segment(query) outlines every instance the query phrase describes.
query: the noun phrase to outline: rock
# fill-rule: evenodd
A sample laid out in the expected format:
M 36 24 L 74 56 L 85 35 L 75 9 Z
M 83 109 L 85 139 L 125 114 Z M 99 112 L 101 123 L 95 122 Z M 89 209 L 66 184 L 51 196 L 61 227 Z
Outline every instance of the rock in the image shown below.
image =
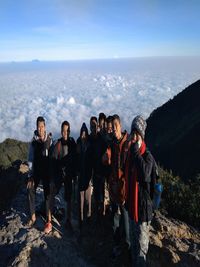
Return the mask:
M 200 233 L 196 230 L 183 222 L 176 220 L 168 218 L 163 215 L 158 211 L 152 222 L 152 225 L 150 239 L 150 246 L 148 258 L 151 266 L 157 266 L 161 267 L 168 266 L 172 266 L 175 264 L 181 267 L 185 267 L 200 266 Z M 154 261 L 151 260 L 154 259 Z
M 0 226 L 0 244 L 1 266 L 28 266 L 35 267 L 42 266 L 46 267 L 53 266 L 83 266 L 87 267 L 94 266 L 124 266 L 123 261 L 128 262 L 128 255 L 123 253 L 118 263 L 110 262 L 109 256 L 112 250 L 112 221 L 110 215 L 104 217 L 103 222 L 103 227 L 98 227 L 96 220 L 92 218 L 89 227 L 86 222 L 84 225 L 84 232 L 82 238 L 82 243 L 77 242 L 80 233 L 78 225 L 78 208 L 75 202 L 73 204 L 73 212 L 72 221 L 74 232 L 72 236 L 64 227 L 65 216 L 62 216 L 58 219 L 59 225 L 56 221 L 52 221 L 54 227 L 53 232 L 46 236 L 43 231 L 44 226 L 44 222 L 41 215 L 41 204 L 43 201 L 43 191 L 42 186 L 38 188 L 36 194 L 37 220 L 34 228 L 28 228 L 24 226 L 29 216 L 29 212 L 25 184 L 23 184 L 12 202 L 12 207 L 1 215 Z M 196 267 L 200 266 L 200 233 L 183 222 L 167 217 L 158 211 L 152 221 L 149 251 L 147 259 L 149 267 Z M 66 204 L 63 198 L 63 192 L 62 189 L 55 201 L 58 211 L 64 211 Z

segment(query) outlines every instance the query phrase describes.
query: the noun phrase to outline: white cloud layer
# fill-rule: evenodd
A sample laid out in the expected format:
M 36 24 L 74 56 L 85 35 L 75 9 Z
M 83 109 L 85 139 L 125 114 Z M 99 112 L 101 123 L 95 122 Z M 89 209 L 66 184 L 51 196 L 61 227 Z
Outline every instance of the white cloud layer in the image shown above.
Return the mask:
M 200 78 L 200 62 L 199 58 L 173 59 L 164 58 L 158 59 L 109 60 L 77 62 L 63 62 L 45 63 L 41 62 L 0 64 L 0 143 L 6 138 L 13 138 L 26 141 L 30 140 L 33 134 L 35 127 L 36 116 L 43 115 L 46 119 L 48 131 L 53 133 L 54 138 L 59 137 L 60 131 L 60 126 L 63 120 L 68 120 L 71 124 L 71 135 L 77 138 L 83 121 L 89 126 L 89 120 L 92 115 L 98 116 L 99 112 L 103 112 L 107 115 L 118 114 L 122 117 L 123 128 L 129 131 L 131 122 L 134 116 L 138 114 L 142 114 L 147 118 L 154 109 L 164 103 L 190 84 Z

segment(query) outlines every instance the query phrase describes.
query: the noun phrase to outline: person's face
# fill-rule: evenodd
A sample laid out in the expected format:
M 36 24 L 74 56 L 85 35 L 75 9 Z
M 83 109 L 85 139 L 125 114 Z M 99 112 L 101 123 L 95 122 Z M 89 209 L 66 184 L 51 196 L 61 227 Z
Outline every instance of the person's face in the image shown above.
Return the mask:
M 104 129 L 105 127 L 105 123 L 104 119 L 101 119 L 99 122 L 99 126 L 100 130 Z
M 121 125 L 119 121 L 120 120 L 115 119 L 113 122 L 113 130 L 114 136 L 118 139 L 120 139 L 121 135 Z
M 64 125 L 62 129 L 62 130 L 61 134 L 63 139 L 66 140 L 68 139 L 68 135 L 69 129 L 68 125 Z
M 82 141 L 86 140 L 86 136 L 87 138 L 86 133 L 84 130 L 81 135 L 81 137 Z
M 92 120 L 90 125 L 90 129 L 92 134 L 96 135 L 97 131 L 97 122 L 94 120 Z
M 140 145 L 142 142 L 142 138 L 138 132 L 137 131 L 133 131 L 133 133 L 131 135 L 131 140 L 133 143 L 138 142 L 139 142 Z
M 108 122 L 110 123 L 107 123 L 107 132 L 108 134 L 113 132 L 112 122 Z
M 46 129 L 45 124 L 44 122 L 38 122 L 37 129 L 38 134 L 40 138 L 43 138 L 45 134 Z

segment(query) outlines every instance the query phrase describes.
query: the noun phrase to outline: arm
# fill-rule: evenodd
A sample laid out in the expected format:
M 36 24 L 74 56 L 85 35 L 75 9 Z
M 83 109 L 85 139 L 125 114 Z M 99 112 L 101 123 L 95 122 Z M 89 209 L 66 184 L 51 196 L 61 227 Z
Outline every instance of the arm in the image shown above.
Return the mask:
M 27 189 L 31 188 L 32 187 L 34 183 L 33 176 L 33 169 L 34 153 L 34 147 L 32 141 L 31 142 L 29 145 L 28 158 L 28 164 L 29 168 L 27 183 Z
M 34 147 L 32 141 L 29 145 L 28 157 L 28 161 L 29 171 L 28 177 L 31 177 L 33 173 L 33 168 L 34 154 Z
M 53 142 L 49 150 L 49 156 L 50 156 L 49 160 L 50 166 L 49 165 L 50 178 L 53 179 L 55 178 L 53 177 L 55 177 L 57 173 L 56 174 L 57 167 L 58 151 L 58 142 L 56 141 L 54 142 Z
M 146 155 L 143 156 L 139 154 L 139 150 L 137 151 L 133 151 L 132 153 L 132 157 L 133 161 L 136 165 L 138 172 L 139 180 L 142 182 L 150 182 L 151 180 L 151 175 L 153 164 L 153 160 L 154 160 L 150 152 L 144 154 Z

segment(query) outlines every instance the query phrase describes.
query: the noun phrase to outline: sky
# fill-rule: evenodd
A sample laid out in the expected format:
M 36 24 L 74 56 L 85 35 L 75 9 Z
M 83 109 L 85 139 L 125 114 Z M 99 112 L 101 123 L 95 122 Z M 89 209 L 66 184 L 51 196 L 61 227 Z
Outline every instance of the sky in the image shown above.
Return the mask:
M 107 58 L 161 56 L 193 56 L 200 55 L 200 21 L 199 17 L 200 7 L 200 0 L 141 0 L 137 1 L 131 0 L 31 0 L 0 0 L 0 62 L 13 61 L 28 61 L 33 59 L 48 60 L 66 60 Z

